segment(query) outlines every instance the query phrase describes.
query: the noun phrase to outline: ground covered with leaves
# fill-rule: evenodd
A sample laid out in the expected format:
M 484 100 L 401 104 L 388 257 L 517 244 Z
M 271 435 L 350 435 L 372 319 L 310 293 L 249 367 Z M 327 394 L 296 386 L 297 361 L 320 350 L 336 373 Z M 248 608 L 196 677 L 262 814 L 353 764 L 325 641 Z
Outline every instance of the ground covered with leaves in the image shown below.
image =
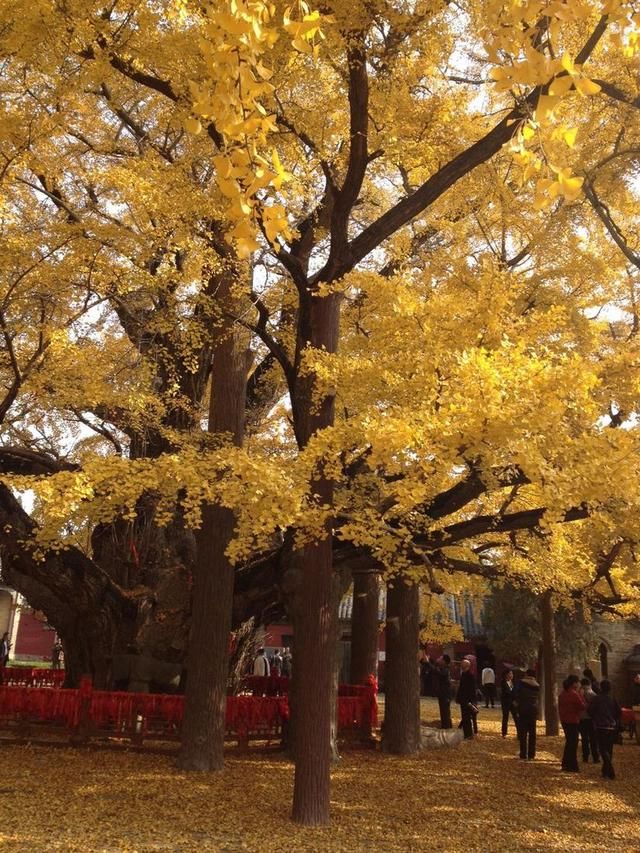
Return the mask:
M 498 711 L 481 711 L 479 738 L 455 748 L 426 752 L 415 758 L 396 758 L 373 751 L 346 750 L 333 775 L 332 827 L 310 830 L 294 826 L 288 819 L 293 783 L 293 766 L 282 756 L 253 751 L 243 756 L 231 748 L 224 773 L 189 775 L 176 770 L 170 757 L 133 753 L 3 745 L 0 787 L 0 851 L 67 851 L 81 853 L 216 851 L 279 851 L 336 851 L 454 851 L 521 850 L 640 851 L 640 747 L 627 739 L 614 758 L 618 778 L 614 781 L 602 780 L 598 766 L 582 765 L 580 774 L 563 774 L 558 763 L 563 739 L 541 737 L 535 762 L 518 761 L 514 731 L 504 741 L 499 734 Z M 422 707 L 426 718 L 434 716 L 431 702 Z

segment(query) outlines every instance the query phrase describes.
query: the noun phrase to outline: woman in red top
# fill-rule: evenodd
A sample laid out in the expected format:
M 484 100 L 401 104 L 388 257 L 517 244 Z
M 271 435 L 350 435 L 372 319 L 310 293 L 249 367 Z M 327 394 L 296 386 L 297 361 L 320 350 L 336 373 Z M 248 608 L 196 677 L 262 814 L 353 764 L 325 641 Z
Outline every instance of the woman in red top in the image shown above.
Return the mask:
M 565 746 L 562 761 L 562 770 L 569 772 L 579 772 L 577 757 L 580 718 L 587 705 L 579 691 L 580 681 L 576 675 L 571 675 L 564 681 L 563 690 L 559 697 L 558 704 L 560 721 L 565 735 Z

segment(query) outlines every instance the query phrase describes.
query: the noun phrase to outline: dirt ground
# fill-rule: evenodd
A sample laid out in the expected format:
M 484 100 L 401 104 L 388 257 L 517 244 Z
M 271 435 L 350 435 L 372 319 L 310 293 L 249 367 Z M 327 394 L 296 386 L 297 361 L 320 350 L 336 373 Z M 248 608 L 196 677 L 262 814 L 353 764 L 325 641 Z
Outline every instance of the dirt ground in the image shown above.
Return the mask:
M 534 762 L 519 761 L 513 729 L 505 740 L 499 733 L 499 710 L 481 710 L 478 739 L 455 748 L 430 751 L 413 758 L 391 757 L 375 751 L 345 751 L 333 774 L 331 827 L 311 830 L 294 826 L 288 819 L 293 785 L 293 766 L 283 757 L 254 750 L 245 756 L 230 748 L 226 768 L 222 773 L 189 775 L 176 770 L 170 757 L 126 753 L 2 745 L 0 787 L 0 851 L 96 853 L 210 851 L 272 853 L 290 851 L 387 853 L 393 851 L 484 851 L 640 851 L 640 746 L 626 739 L 614 756 L 617 780 L 602 780 L 599 766 L 582 763 L 579 775 L 561 773 L 559 762 L 563 739 L 540 737 L 538 755 Z M 423 700 L 423 720 L 437 717 L 435 702 Z

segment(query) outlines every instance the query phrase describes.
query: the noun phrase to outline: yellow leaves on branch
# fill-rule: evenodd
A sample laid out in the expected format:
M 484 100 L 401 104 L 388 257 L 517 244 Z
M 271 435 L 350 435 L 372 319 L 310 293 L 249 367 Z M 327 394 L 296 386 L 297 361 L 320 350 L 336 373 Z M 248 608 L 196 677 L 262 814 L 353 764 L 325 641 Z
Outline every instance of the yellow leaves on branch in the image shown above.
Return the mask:
M 583 180 L 573 175 L 568 163 L 562 162 L 554 168 L 549 161 L 558 163 L 557 154 L 549 155 L 545 147 L 560 140 L 572 149 L 576 143 L 577 128 L 558 123 L 565 99 L 573 93 L 585 98 L 597 95 L 601 90 L 600 85 L 589 77 L 575 58 L 598 22 L 606 27 L 601 42 L 620 46 L 623 30 L 627 57 L 629 45 L 637 43 L 637 23 L 632 4 L 619 0 L 605 4 L 581 0 L 562 2 L 535 0 L 506 4 L 499 0 L 488 4 L 488 21 L 484 35 L 486 51 L 494 66 L 490 73 L 498 92 L 510 92 L 518 103 L 537 86 L 542 90 L 531 116 L 524 123 L 511 145 L 515 160 L 522 168 L 522 183 L 535 178 L 536 186 L 534 207 L 546 210 L 558 196 L 571 201 L 579 196 Z
M 226 216 L 230 224 L 226 238 L 235 245 L 240 256 L 247 257 L 260 246 L 257 237 L 261 230 L 269 243 L 277 247 L 279 238 L 290 240 L 292 235 L 283 204 L 273 202 L 273 194 L 282 192 L 282 185 L 292 177 L 281 164 L 277 151 L 271 146 L 270 137 L 276 129 L 275 115 L 269 102 L 275 90 L 270 80 L 274 72 L 269 66 L 269 53 L 281 35 L 281 29 L 290 37 L 293 50 L 314 57 L 318 51 L 318 39 L 322 38 L 321 23 L 327 20 L 301 0 L 296 5 L 285 8 L 281 26 L 276 22 L 276 6 L 264 0 L 230 0 L 208 7 L 200 47 L 209 77 L 197 83 L 191 82 L 193 115 L 184 121 L 184 128 L 191 134 L 200 134 L 204 123 L 212 128 L 222 143 L 222 150 L 214 160 L 217 171 L 217 186 L 226 202 Z

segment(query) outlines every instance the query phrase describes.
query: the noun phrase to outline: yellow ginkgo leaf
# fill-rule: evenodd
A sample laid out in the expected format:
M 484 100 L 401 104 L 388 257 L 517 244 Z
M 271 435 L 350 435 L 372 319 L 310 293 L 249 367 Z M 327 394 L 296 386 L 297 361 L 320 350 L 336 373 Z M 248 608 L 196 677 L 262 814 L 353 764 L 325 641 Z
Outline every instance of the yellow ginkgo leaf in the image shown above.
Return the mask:
M 193 117 L 189 117 L 184 120 L 183 125 L 185 130 L 189 133 L 196 135 L 200 133 L 202 129 L 202 124 L 197 118 Z
M 549 91 L 550 95 L 555 96 L 562 96 L 568 93 L 572 88 L 574 84 L 574 80 L 571 75 L 562 76 L 556 77 L 551 84 Z
M 574 63 L 569 54 L 566 51 L 561 58 L 561 62 L 562 68 L 570 74 L 574 72 L 575 68 Z
M 588 78 L 582 77 L 584 78 L 576 78 L 574 82 L 579 93 L 584 96 L 591 96 L 596 94 L 601 91 L 601 86 Z

